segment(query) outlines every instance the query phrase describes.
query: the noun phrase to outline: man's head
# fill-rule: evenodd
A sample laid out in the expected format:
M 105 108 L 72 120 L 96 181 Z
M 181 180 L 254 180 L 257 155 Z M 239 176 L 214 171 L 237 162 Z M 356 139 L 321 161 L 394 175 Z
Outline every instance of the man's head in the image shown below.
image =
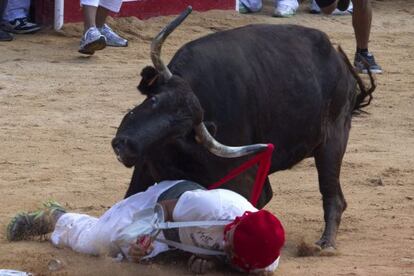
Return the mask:
M 238 217 L 231 223 L 226 226 L 224 231 L 226 243 L 226 250 L 231 260 L 232 264 L 243 270 L 248 271 L 265 268 L 271 264 L 279 257 L 281 248 L 283 247 L 285 240 L 284 230 L 280 221 L 272 214 L 264 209 L 256 212 L 245 212 L 242 216 Z

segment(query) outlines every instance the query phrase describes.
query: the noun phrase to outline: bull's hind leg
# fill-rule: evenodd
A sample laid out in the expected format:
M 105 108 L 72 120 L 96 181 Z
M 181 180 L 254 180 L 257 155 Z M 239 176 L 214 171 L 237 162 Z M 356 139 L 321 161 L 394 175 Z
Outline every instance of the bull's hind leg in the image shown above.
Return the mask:
M 330 126 L 328 137 L 322 145 L 318 147 L 314 154 L 316 166 L 318 171 L 319 185 L 320 191 L 322 195 L 324 215 L 325 224 L 325 228 L 320 240 L 315 243 L 323 249 L 331 249 L 335 248 L 335 243 L 337 231 L 340 223 L 342 214 L 346 207 L 346 202 L 343 195 L 340 184 L 340 173 L 343 156 L 345 152 L 349 134 L 351 117 L 350 116 L 336 122 Z

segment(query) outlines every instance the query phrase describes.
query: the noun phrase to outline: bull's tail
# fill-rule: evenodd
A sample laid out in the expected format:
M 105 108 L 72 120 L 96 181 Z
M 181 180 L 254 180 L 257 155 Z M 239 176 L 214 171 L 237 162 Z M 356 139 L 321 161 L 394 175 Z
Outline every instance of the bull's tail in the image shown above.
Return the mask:
M 376 88 L 376 84 L 371 72 L 367 63 L 365 63 L 365 66 L 367 70 L 370 80 L 371 86 L 367 89 L 363 81 L 355 70 L 349 59 L 341 47 L 342 46 L 338 46 L 338 51 L 342 57 L 349 70 L 353 76 L 356 80 L 359 88 L 359 92 L 357 96 L 355 104 L 353 108 L 354 111 L 361 111 L 361 108 L 363 108 L 367 106 L 371 103 L 372 97 L 373 99 L 372 94 Z

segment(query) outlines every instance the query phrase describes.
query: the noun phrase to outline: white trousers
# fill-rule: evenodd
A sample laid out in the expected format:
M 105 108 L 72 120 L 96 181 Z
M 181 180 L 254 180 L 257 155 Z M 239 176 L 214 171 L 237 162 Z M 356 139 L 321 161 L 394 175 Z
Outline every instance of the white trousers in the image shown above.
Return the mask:
M 261 10 L 262 8 L 262 0 L 236 0 L 236 9 L 238 12 L 239 4 L 240 3 L 241 3 L 251 11 L 253 12 L 257 12 Z M 297 9 L 299 5 L 298 2 L 298 0 L 275 0 L 275 7 L 277 7 L 279 5 L 283 5 L 288 6 L 292 8 Z
M 23 18 L 28 16 L 30 5 L 30 0 L 9 0 L 5 9 L 3 16 L 3 20 L 8 21 L 12 21 L 18 18 Z
M 59 247 L 68 247 L 80 253 L 95 255 L 107 255 L 116 256 L 121 253 L 128 257 L 129 243 L 120 249 L 114 241 L 119 241 L 119 232 L 133 222 L 133 216 L 138 212 L 144 209 L 154 207 L 157 202 L 158 197 L 167 189 L 182 181 L 178 181 L 164 181 L 150 187 L 146 191 L 134 195 L 117 203 L 104 213 L 99 219 L 85 214 L 67 213 L 61 216 L 57 222 L 53 234 L 52 232 L 51 240 L 53 244 Z M 162 243 L 155 242 L 153 252 L 147 257 L 152 257 L 164 251 L 168 250 L 168 246 Z
M 122 4 L 122 0 L 81 0 L 80 2 L 81 6 L 84 5 L 92 6 L 96 7 L 101 6 L 113 12 L 118 13 L 120 10 Z

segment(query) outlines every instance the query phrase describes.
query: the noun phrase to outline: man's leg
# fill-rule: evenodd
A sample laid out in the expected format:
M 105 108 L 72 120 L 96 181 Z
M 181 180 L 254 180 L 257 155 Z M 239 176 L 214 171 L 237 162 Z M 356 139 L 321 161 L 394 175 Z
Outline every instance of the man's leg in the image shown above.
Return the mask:
M 84 32 L 85 34 L 87 30 L 92 27 L 96 27 L 96 23 L 97 7 L 88 5 L 84 5 L 83 4 L 82 9 L 84 24 Z
M 353 6 L 353 10 L 352 21 L 356 40 L 357 50 L 355 54 L 354 65 L 357 71 L 361 73 L 367 73 L 367 65 L 372 73 L 382 73 L 382 68 L 378 65 L 377 65 L 374 57 L 368 50 L 368 45 L 371 27 L 372 15 L 372 10 L 370 0 L 352 0 Z M 341 10 L 345 7 L 349 7 L 349 0 L 315 0 L 323 13 L 328 14 L 332 13 L 336 7 Z
M 108 15 L 109 11 L 109 10 L 101 6 L 99 6 L 96 13 L 96 24 L 98 28 L 102 28 L 105 23 L 106 23 L 106 19 Z
M 7 227 L 7 240 L 12 241 L 27 240 L 36 237 L 52 233 L 51 238 L 52 243 L 57 246 L 67 246 L 78 252 L 88 254 L 97 255 L 110 250 L 110 231 L 115 228 L 113 223 L 109 225 L 108 229 L 104 229 L 105 224 L 98 225 L 98 219 L 88 215 L 72 213 L 66 213 L 66 210 L 56 202 L 50 201 L 43 204 L 43 209 L 34 212 L 20 213 L 13 218 Z
M 368 49 L 368 43 L 370 34 L 372 17 L 372 11 L 370 1 L 364 0 L 353 0 L 355 8 L 352 18 L 352 22 L 355 34 L 356 42 L 357 49 Z
M 3 15 L 3 19 L 7 21 L 11 21 L 16 19 L 17 18 L 22 18 L 27 17 L 28 8 L 30 7 L 30 0 L 9 0 L 6 8 Z
M 106 44 L 107 46 L 118 47 L 125 47 L 128 45 L 128 41 L 117 34 L 106 24 L 106 19 L 108 15 L 109 11 L 114 11 L 119 10 L 121 4 L 118 0 L 116 1 L 111 2 L 113 3 L 109 3 L 108 8 L 103 6 L 99 6 L 97 11 L 96 18 L 96 24 L 99 30 L 103 36 L 105 36 L 106 40 Z
M 3 15 L 3 18 L 5 22 L 4 27 L 6 31 L 15 33 L 20 34 L 25 34 L 37 32 L 41 27 L 35 23 L 33 23 L 28 20 L 28 16 L 30 5 L 30 0 L 9 0 Z
M 7 5 L 7 0 L 0 0 L 0 41 L 9 41 L 13 40 L 13 36 L 7 32 L 6 32 L 2 30 L 3 22 L 3 15 Z
M 381 67 L 376 64 L 374 57 L 368 50 L 368 46 L 371 28 L 372 16 L 372 11 L 371 4 L 369 0 L 353 0 L 354 10 L 352 18 L 352 22 L 355 34 L 357 51 L 356 49 L 354 64 L 358 72 L 367 73 L 367 69 L 365 67 L 365 61 L 370 69 L 371 73 L 382 73 Z
M 80 47 L 78 51 L 83 54 L 89 55 L 93 55 L 96 51 L 104 49 L 106 46 L 106 40 L 105 38 L 96 27 L 96 20 L 98 7 L 97 6 L 99 1 L 81 1 L 84 23 L 84 34 L 81 39 L 80 43 Z

